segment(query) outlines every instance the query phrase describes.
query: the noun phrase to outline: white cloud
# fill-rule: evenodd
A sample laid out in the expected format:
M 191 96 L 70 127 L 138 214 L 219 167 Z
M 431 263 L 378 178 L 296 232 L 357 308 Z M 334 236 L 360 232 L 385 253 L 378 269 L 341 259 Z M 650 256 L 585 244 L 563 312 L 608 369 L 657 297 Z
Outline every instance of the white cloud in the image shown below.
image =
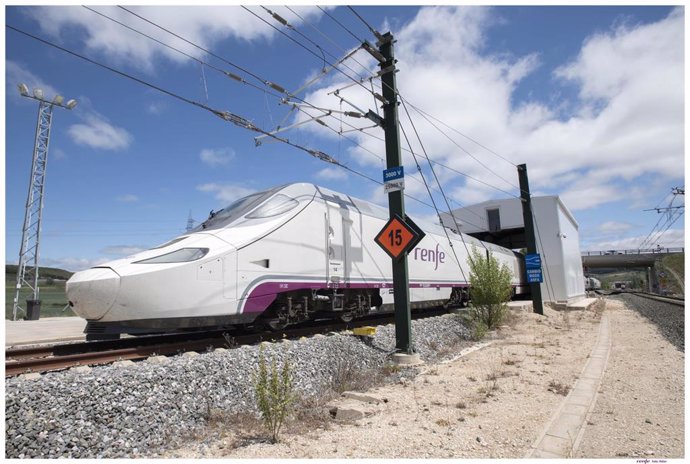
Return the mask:
M 627 231 L 634 227 L 632 224 L 625 222 L 612 221 L 608 221 L 603 223 L 599 226 L 599 230 L 603 233 L 609 234 L 612 233 L 622 233 Z
M 640 244 L 646 239 L 647 235 L 637 236 L 611 240 L 604 240 L 587 245 L 587 250 L 618 250 L 637 249 Z M 651 244 L 647 248 L 654 248 L 658 245 L 664 248 L 684 247 L 685 237 L 685 231 L 682 229 L 669 229 L 661 236 Z
M 207 183 L 197 186 L 197 190 L 202 192 L 214 194 L 215 198 L 227 204 L 231 203 L 256 191 L 255 189 L 245 187 L 240 185 L 234 184 Z
M 188 58 L 116 23 L 79 6 L 44 6 L 24 8 L 27 15 L 37 21 L 43 33 L 59 39 L 77 30 L 85 35 L 84 42 L 87 49 L 99 53 L 117 63 L 137 67 L 151 73 L 155 72 L 154 59 L 162 58 L 179 63 L 191 62 Z M 212 49 L 214 44 L 229 37 L 247 41 L 270 40 L 277 32 L 269 27 L 238 6 L 126 6 L 127 9 L 169 30 L 206 49 Z M 136 17 L 121 8 L 105 6 L 94 6 L 95 10 L 193 56 L 203 58 L 203 52 L 189 44 Z M 291 7 L 308 21 L 321 13 L 315 6 Z M 302 22 L 283 7 L 270 7 L 292 23 L 297 25 Z M 250 7 L 254 12 L 270 21 L 275 21 L 259 7 Z
M 125 194 L 117 197 L 117 201 L 128 203 L 138 202 L 139 201 L 139 197 L 133 194 Z
M 684 169 L 684 112 L 683 9 L 677 8 L 666 18 L 654 23 L 622 27 L 618 25 L 584 40 L 581 50 L 573 59 L 553 67 L 554 85 L 577 86 L 579 93 L 575 102 L 527 100 L 514 105 L 515 90 L 523 79 L 544 65 L 536 53 L 519 56 L 487 53 L 484 47 L 490 27 L 498 28 L 491 8 L 459 7 L 425 7 L 405 26 L 395 32 L 399 90 L 403 97 L 452 127 L 482 143 L 515 164 L 527 163 L 532 192 L 560 193 L 571 210 L 591 209 L 633 195 L 640 196 L 650 183 L 668 183 L 682 178 Z M 427 120 L 408 105 L 427 152 L 432 159 L 500 189 L 517 195 L 516 167 L 500 159 L 466 138 L 434 120 Z M 444 173 L 444 188 L 465 204 L 508 195 L 503 192 L 436 167 L 438 174 Z M 362 147 L 350 150 L 356 161 L 367 169 L 378 167 L 381 162 L 368 152 L 383 153 L 383 142 L 354 131 L 353 136 Z M 340 100 L 327 93 L 351 83 L 336 75 L 305 98 L 319 107 L 336 108 Z M 372 108 L 372 97 L 359 86 L 353 86 L 341 92 L 344 97 L 363 109 Z M 415 151 L 420 151 L 402 105 L 398 111 Z M 313 123 L 302 128 L 330 138 L 338 137 L 333 132 Z M 408 172 L 415 170 L 411 157 L 403 152 L 403 160 Z M 361 53 L 356 58 L 373 69 L 376 64 Z M 563 108 L 576 108 L 569 114 L 564 114 Z M 434 125 L 442 129 L 453 141 L 437 130 Z M 365 126 L 356 119 L 348 122 Z M 401 143 L 407 147 L 401 133 Z
M 151 114 L 157 115 L 161 114 L 166 110 L 168 106 L 167 103 L 160 101 L 156 101 L 158 102 L 153 102 L 148 105 L 147 107 L 147 111 Z
M 321 180 L 347 180 L 348 176 L 345 170 L 339 167 L 327 167 L 322 169 L 315 174 L 314 177 Z
M 91 113 L 84 116 L 85 124 L 74 124 L 68 129 L 68 133 L 74 142 L 80 145 L 85 145 L 92 148 L 110 150 L 119 150 L 127 148 L 131 143 L 133 139 L 131 135 L 124 129 L 112 125 L 104 118 L 96 113 Z
M 221 149 L 203 149 L 200 153 L 200 158 L 202 162 L 212 167 L 223 165 L 227 165 L 235 156 L 235 152 L 230 148 L 223 148 Z

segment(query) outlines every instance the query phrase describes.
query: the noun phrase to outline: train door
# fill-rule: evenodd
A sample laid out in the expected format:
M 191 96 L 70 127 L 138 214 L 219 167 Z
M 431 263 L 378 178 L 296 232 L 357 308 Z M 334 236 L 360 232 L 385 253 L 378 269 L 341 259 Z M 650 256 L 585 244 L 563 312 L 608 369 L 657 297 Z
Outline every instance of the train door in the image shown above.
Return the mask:
M 327 272 L 327 283 L 338 285 L 344 283 L 346 272 L 345 265 L 347 257 L 347 251 L 345 235 L 345 225 L 340 210 L 340 205 L 326 200 L 327 209 L 326 214 L 326 238 Z

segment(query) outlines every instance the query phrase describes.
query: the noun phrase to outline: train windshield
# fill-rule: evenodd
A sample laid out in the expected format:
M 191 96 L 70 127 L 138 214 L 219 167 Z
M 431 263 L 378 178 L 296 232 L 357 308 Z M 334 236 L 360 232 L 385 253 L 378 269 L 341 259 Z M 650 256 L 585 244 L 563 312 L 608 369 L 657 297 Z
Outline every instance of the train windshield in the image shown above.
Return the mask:
M 194 229 L 195 232 L 207 230 L 223 228 L 232 222 L 242 217 L 283 187 L 281 186 L 269 190 L 251 194 L 236 201 L 230 205 L 216 212 L 211 211 L 208 218 L 200 225 Z

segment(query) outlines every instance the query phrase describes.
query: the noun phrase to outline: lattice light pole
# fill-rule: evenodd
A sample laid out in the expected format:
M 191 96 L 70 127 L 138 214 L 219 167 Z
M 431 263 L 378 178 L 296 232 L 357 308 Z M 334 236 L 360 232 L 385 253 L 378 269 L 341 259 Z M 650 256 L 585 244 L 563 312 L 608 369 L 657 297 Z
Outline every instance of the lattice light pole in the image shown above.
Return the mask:
M 64 98 L 58 94 L 52 101 L 44 99 L 43 92 L 40 88 L 34 89 L 33 94 L 29 94 L 29 88 L 24 84 L 18 84 L 19 91 L 22 96 L 39 101 L 38 117 L 30 180 L 26 205 L 17 273 L 16 293 L 13 303 L 13 320 L 17 320 L 17 309 L 27 313 L 19 304 L 20 291 L 23 286 L 28 287 L 32 294 L 32 299 L 27 299 L 27 309 L 31 306 L 35 310 L 37 315 L 40 311 L 39 288 L 38 283 L 39 274 L 38 270 L 41 223 L 49 142 L 53 108 L 57 106 L 71 110 L 78 102 L 72 98 L 63 104 Z

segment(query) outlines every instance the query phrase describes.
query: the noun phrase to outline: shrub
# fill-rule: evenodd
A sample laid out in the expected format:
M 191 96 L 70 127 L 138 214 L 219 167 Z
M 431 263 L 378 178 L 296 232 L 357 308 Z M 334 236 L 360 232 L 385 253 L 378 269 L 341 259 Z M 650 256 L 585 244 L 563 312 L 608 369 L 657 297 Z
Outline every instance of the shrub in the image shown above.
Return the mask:
M 511 281 L 512 277 L 510 270 L 505 264 L 500 264 L 490 251 L 486 256 L 474 246 L 471 253 L 470 268 L 470 278 L 471 312 L 475 322 L 480 322 L 486 325 L 487 329 L 493 328 L 500 324 L 507 311 L 506 303 L 510 298 L 512 291 Z
M 486 334 L 488 329 L 486 324 L 482 320 L 476 319 L 472 322 L 471 335 L 471 340 L 478 341 L 484 338 Z
M 264 424 L 271 434 L 271 439 L 274 444 L 278 441 L 278 435 L 283 424 L 290 412 L 295 402 L 295 395 L 292 368 L 286 356 L 282 369 L 278 369 L 275 358 L 273 358 L 269 369 L 263 352 L 264 347 L 260 345 L 258 370 L 254 373 L 254 387 L 257 406 Z

